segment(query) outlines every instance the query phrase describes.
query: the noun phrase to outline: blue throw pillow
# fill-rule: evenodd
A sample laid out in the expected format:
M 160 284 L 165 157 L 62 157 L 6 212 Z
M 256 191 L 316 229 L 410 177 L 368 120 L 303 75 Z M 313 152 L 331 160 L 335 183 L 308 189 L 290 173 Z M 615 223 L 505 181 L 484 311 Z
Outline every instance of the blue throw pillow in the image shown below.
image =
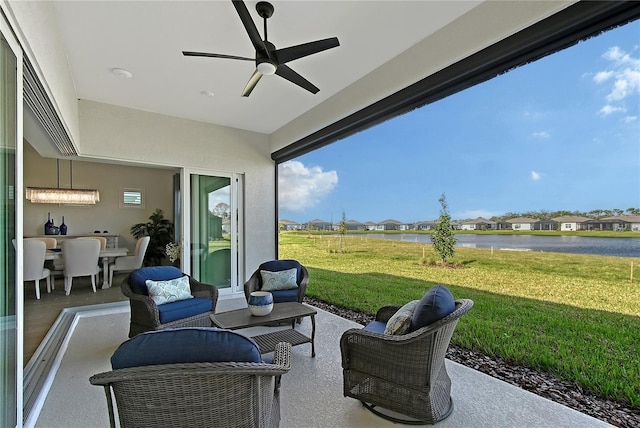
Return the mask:
M 419 302 L 413 314 L 411 321 L 411 331 L 414 331 L 441 319 L 450 314 L 455 310 L 455 300 L 452 294 L 448 288 L 442 285 L 437 285 L 428 291 Z
M 203 327 L 201 328 L 186 328 L 168 329 L 143 333 L 136 336 L 121 344 L 111 358 L 111 362 L 113 370 L 131 367 L 180 363 L 211 362 L 262 362 L 259 348 L 254 340 L 229 330 Z
M 146 280 L 163 281 L 179 278 L 183 276 L 181 270 L 173 266 L 155 266 L 151 267 L 143 267 L 132 272 L 129 277 L 129 284 L 132 290 L 135 294 L 148 295 L 148 290 L 146 284 Z

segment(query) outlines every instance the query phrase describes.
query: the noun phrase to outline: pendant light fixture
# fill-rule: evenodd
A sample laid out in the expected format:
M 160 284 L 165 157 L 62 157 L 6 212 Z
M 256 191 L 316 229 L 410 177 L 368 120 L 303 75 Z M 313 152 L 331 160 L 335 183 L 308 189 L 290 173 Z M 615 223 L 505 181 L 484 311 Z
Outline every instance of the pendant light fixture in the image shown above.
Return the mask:
M 70 159 L 70 188 L 66 189 L 60 188 L 60 172 L 59 159 L 57 159 L 57 188 L 29 187 L 26 188 L 26 198 L 33 203 L 67 204 L 74 205 L 93 205 L 100 201 L 99 195 L 99 191 L 95 189 L 73 189 L 73 171 L 72 162 Z

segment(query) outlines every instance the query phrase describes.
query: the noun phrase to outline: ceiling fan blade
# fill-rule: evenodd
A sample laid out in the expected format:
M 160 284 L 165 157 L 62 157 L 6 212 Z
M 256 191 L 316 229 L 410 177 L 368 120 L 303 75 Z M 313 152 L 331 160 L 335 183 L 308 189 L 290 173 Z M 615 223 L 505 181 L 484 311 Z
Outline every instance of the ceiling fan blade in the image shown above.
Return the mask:
M 320 40 L 303 44 L 275 50 L 274 52 L 279 64 L 282 64 L 329 49 L 340 46 L 337 36 L 332 38 Z
M 199 52 L 187 51 L 183 51 L 183 56 L 200 57 L 206 57 L 217 58 L 230 59 L 250 61 L 255 61 L 255 58 L 242 57 L 238 56 L 211 53 Z
M 281 77 L 315 94 L 319 92 L 319 88 L 318 88 L 310 82 L 287 66 L 280 63 L 277 68 L 275 73 Z
M 241 20 L 256 51 L 261 52 L 267 54 L 267 50 L 254 22 L 247 8 L 243 1 L 239 0 L 233 0 L 233 4 Z
M 243 91 L 242 96 L 244 97 L 248 97 L 257 84 L 260 79 L 262 78 L 263 74 L 261 73 L 256 69 L 249 80 Z

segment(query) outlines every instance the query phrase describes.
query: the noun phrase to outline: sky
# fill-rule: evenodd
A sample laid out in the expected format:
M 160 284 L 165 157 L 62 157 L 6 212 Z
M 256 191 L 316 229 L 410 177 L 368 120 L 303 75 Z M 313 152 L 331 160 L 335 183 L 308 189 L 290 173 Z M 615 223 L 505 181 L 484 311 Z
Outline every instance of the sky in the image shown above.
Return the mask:
M 391 218 L 406 223 L 438 219 L 441 207 L 438 200 L 444 192 L 451 217 L 458 220 L 525 212 L 566 210 L 587 212 L 596 209 L 639 208 L 640 202 L 640 21 L 635 21 L 431 104 L 392 119 L 285 163 L 279 165 L 279 218 L 302 223 L 316 219 L 339 222 L 343 215 L 349 220 L 379 222 Z

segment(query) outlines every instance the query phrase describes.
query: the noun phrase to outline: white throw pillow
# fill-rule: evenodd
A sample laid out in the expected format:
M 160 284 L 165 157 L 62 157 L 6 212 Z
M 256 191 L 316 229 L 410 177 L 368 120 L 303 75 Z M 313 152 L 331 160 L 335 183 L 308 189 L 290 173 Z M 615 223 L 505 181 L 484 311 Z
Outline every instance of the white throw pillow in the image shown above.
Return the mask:
M 262 291 L 272 291 L 293 289 L 298 287 L 296 279 L 297 279 L 297 268 L 291 268 L 291 269 L 279 271 L 272 271 L 260 270 L 262 281 Z
M 401 307 L 388 321 L 385 328 L 384 334 L 393 335 L 399 335 L 407 333 L 410 329 L 410 325 L 413 314 L 420 300 L 414 300 Z
M 149 294 L 157 305 L 193 298 L 190 288 L 188 276 L 185 276 L 171 280 L 161 281 L 146 280 L 146 284 Z

